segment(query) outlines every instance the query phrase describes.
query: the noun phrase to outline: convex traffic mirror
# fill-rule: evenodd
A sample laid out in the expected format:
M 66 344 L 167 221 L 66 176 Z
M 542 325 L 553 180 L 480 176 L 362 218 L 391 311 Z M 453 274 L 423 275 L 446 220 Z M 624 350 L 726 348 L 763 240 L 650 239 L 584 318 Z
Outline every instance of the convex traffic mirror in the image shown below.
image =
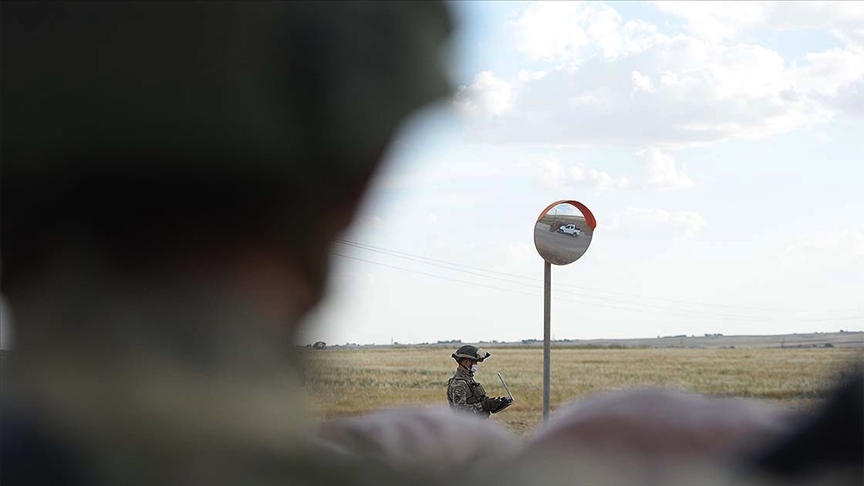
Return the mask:
M 540 215 L 535 223 L 534 234 L 535 247 L 543 259 L 554 265 L 567 265 L 579 259 L 587 250 L 591 242 L 596 224 L 593 214 L 583 205 L 576 201 L 557 201 L 546 208 Z

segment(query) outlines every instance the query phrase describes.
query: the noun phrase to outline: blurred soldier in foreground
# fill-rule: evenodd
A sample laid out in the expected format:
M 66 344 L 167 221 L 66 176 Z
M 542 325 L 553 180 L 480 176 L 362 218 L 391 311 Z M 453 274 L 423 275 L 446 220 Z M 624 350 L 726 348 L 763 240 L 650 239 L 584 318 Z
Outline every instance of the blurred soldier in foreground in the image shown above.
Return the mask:
M 474 376 L 478 368 L 478 363 L 482 362 L 491 355 L 472 345 L 464 345 L 451 355 L 456 361 L 458 366 L 454 376 L 447 381 L 447 396 L 450 407 L 455 410 L 473 413 L 485 418 L 508 407 L 512 402 L 509 397 L 500 397 L 490 398 L 481 384 L 474 380 Z
M 15 343 L 2 374 L 2 484 L 406 484 L 386 469 L 297 446 L 302 420 L 292 345 L 299 319 L 323 297 L 330 244 L 349 225 L 397 127 L 413 109 L 449 94 L 441 56 L 452 25 L 443 3 L 131 2 L 5 2 L 2 6 L 2 290 L 15 317 Z
M 565 410 L 521 448 L 493 422 L 422 410 L 383 413 L 336 425 L 313 444 L 305 440 L 292 343 L 298 321 L 323 295 L 329 246 L 350 221 L 397 125 L 415 108 L 448 94 L 439 56 L 451 25 L 441 3 L 326 3 L 8 2 L 1 4 L 2 174 L 0 230 L 3 291 L 15 320 L 15 342 L 2 364 L 0 435 L 0 484 L 376 485 L 419 485 L 438 480 L 424 473 L 435 465 L 449 466 L 461 482 L 528 485 L 581 484 L 751 484 L 737 475 L 717 482 L 703 469 L 677 471 L 706 459 L 731 436 L 737 443 L 774 427 L 774 419 L 740 414 L 741 408 L 714 401 L 717 417 L 743 428 L 741 436 L 721 435 L 703 413 L 710 404 L 667 393 L 658 396 L 627 392 Z M 860 419 L 860 379 L 840 405 L 756 462 L 755 469 L 769 478 L 764 484 L 787 484 L 804 467 L 835 467 L 860 484 Z M 489 457 L 492 462 L 473 469 L 463 458 Z

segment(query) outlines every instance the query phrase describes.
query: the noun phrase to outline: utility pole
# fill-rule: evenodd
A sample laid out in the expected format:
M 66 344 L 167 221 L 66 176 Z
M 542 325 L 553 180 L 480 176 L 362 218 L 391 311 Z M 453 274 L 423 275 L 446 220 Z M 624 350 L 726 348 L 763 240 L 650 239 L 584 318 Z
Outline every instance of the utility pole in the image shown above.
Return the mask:
M 544 263 L 544 349 L 543 354 L 544 358 L 543 373 L 543 419 L 544 423 L 548 419 L 550 403 L 551 360 L 551 345 L 550 341 L 551 325 L 551 265 L 547 260 Z
M 563 200 L 547 206 L 536 220 L 534 228 L 534 237 L 535 247 L 544 261 L 544 295 L 543 299 L 544 342 L 543 355 L 544 359 L 543 370 L 543 422 L 547 421 L 550 413 L 551 381 L 551 264 L 562 266 L 570 264 L 579 259 L 587 250 L 596 227 L 596 221 L 589 209 L 577 201 Z M 577 241 L 578 232 L 571 237 L 561 238 L 553 232 L 552 226 L 562 224 L 556 219 L 560 205 L 569 205 L 584 217 L 584 223 L 591 230 Z M 541 220 L 551 211 L 553 215 L 552 222 L 546 230 Z

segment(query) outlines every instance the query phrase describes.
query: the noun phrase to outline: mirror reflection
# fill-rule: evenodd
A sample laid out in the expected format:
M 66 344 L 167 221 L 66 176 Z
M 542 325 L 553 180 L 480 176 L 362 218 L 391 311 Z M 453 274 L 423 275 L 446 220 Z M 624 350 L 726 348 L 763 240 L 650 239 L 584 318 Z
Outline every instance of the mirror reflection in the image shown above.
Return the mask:
M 577 260 L 588 250 L 593 234 L 593 228 L 586 221 L 586 217 L 575 205 L 568 203 L 561 203 L 551 208 L 539 218 L 535 225 L 534 238 L 536 249 L 545 260 L 554 265 L 566 265 Z

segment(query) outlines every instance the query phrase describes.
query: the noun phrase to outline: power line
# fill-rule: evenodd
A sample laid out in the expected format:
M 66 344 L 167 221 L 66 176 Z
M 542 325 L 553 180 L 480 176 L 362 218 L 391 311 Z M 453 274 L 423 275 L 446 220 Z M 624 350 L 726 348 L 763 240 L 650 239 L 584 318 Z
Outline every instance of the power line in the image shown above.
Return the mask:
M 604 293 L 648 300 L 676 303 L 694 307 L 702 306 L 709 307 L 755 310 L 782 314 L 799 313 L 832 313 L 847 312 L 851 310 L 815 310 L 793 309 L 772 309 L 761 307 L 691 302 L 685 300 L 646 296 L 621 292 L 604 290 L 565 284 L 557 284 L 558 287 L 574 288 L 583 291 L 578 293 L 571 291 L 558 289 L 557 292 L 561 292 L 602 300 L 642 306 L 651 306 L 655 308 L 698 313 L 710 313 L 711 311 L 695 309 L 678 309 L 642 303 L 629 302 L 601 295 L 597 296 L 587 295 L 583 292 Z M 505 278 L 491 276 L 476 272 L 482 272 L 521 279 L 538 284 L 541 280 L 529 277 L 481 268 L 383 248 L 342 239 L 336 241 L 347 246 L 374 252 L 459 272 L 512 283 L 520 285 L 527 285 L 527 283 Z M 740 317 L 749 318 L 749 316 L 739 316 L 720 314 L 713 314 L 718 317 Z M 816 317 L 814 320 L 823 320 Z
M 689 317 L 711 317 L 728 319 L 759 320 L 785 320 L 808 321 L 839 320 L 856 319 L 847 317 L 816 317 L 808 318 L 782 317 L 768 318 L 760 316 L 751 316 L 722 314 L 696 309 L 673 308 L 635 302 L 630 302 L 605 296 L 594 296 L 560 289 L 556 291 L 577 295 L 583 298 L 601 300 L 629 305 L 635 305 L 640 306 L 638 310 L 642 312 L 652 308 L 660 310 L 666 313 L 674 312 L 680 313 L 684 312 Z M 385 254 L 447 269 L 522 285 L 526 283 L 486 275 L 461 269 L 459 264 L 386 249 L 358 243 L 347 240 L 340 240 L 341 243 L 358 248 Z M 510 275 L 503 272 L 498 272 L 464 265 L 468 268 L 473 268 L 491 273 Z M 693 306 L 697 306 L 702 304 L 678 301 Z M 531 281 L 535 280 L 527 277 L 516 276 Z M 436 263 L 431 263 L 423 260 L 429 260 Z M 656 300 L 672 300 L 658 298 Z M 643 298 L 650 299 L 649 297 L 637 296 Z M 818 312 L 816 311 L 804 311 L 808 312 Z
M 341 254 L 335 252 L 331 252 L 333 255 L 349 259 L 377 265 L 384 267 L 408 272 L 420 275 L 461 283 L 483 287 L 498 290 L 536 297 L 541 297 L 541 295 L 533 294 L 516 290 L 509 289 L 458 279 L 451 278 L 406 268 L 373 261 Z
M 532 282 L 538 283 L 542 280 L 524 276 L 474 267 L 421 256 L 349 241 L 350 240 L 338 240 L 343 244 L 370 251 L 381 253 L 399 258 L 407 259 L 434 266 L 447 265 L 443 268 L 470 274 L 481 275 L 474 272 L 467 271 L 459 267 L 469 268 L 473 270 L 523 279 Z M 732 308 L 740 308 L 784 313 L 795 312 L 832 312 L 819 310 L 783 310 L 716 304 L 696 303 L 682 300 L 652 297 L 626 293 L 565 284 L 556 284 L 560 287 L 575 288 L 583 291 L 605 293 L 649 300 L 665 301 L 693 306 L 698 306 Z M 500 279 L 514 283 L 512 280 Z M 497 278 L 483 275 L 488 278 Z M 604 296 L 599 298 L 609 298 Z M 579 295 L 586 296 L 580 293 Z
M 670 309 L 654 306 L 648 307 L 644 304 L 619 301 L 629 307 L 617 306 L 593 302 L 586 302 L 552 296 L 557 301 L 574 303 L 584 306 L 609 308 L 616 310 L 672 316 L 694 318 L 710 318 L 752 322 L 758 322 L 782 320 L 807 321 L 843 321 L 864 319 L 864 316 L 823 318 L 798 318 L 724 315 L 686 309 Z M 439 279 L 523 295 L 540 299 L 541 295 L 500 287 L 438 275 L 374 261 L 333 252 L 330 252 L 335 256 L 411 273 Z M 599 298 L 592 296 L 586 296 L 592 299 Z
M 372 247 L 366 247 L 356 243 L 340 240 L 339 242 L 345 245 L 379 253 L 425 264 L 455 271 L 467 274 L 479 276 L 522 285 L 527 285 L 526 282 L 498 277 L 494 277 L 473 271 L 474 270 L 484 271 L 490 273 L 502 273 L 476 268 L 478 267 L 462 266 L 471 270 L 466 270 L 462 268 L 457 268 L 463 265 L 431 259 L 434 263 L 427 262 L 425 257 Z M 519 277 L 535 282 L 536 280 L 525 277 Z
M 698 316 L 739 319 L 750 319 L 750 316 L 740 316 L 712 313 L 703 311 L 687 309 L 677 309 L 658 306 L 653 306 L 649 304 L 638 304 L 607 297 L 591 296 L 582 295 L 582 297 L 596 300 L 607 301 L 629 305 L 637 305 L 641 306 L 639 310 L 643 310 L 647 308 L 659 309 L 665 311 L 679 311 L 688 312 L 687 317 Z M 488 276 L 480 273 L 442 265 L 432 264 L 435 266 L 468 274 L 513 283 L 519 285 L 526 285 L 526 283 L 514 280 Z M 358 260 L 393 268 L 407 270 L 403 267 L 381 264 L 380 263 L 337 254 L 337 255 Z M 423 263 L 427 263 L 420 259 L 406 256 L 406 259 Z M 575 292 L 556 290 L 558 292 L 580 295 Z M 388 253 L 375 249 L 377 252 L 386 254 Z M 434 275 L 439 278 L 446 279 L 445 277 Z M 557 299 L 559 300 L 568 301 L 567 299 Z M 425 273 L 423 275 L 432 275 Z M 459 280 L 456 281 L 464 282 Z
M 401 258 L 418 260 L 422 263 L 433 264 L 428 262 L 432 262 L 452 267 L 460 267 L 482 272 L 516 278 L 537 282 L 542 280 L 529 277 L 486 269 L 432 258 L 373 246 L 342 239 L 337 239 L 337 242 L 358 248 L 399 257 Z
M 555 291 L 575 295 L 579 295 L 584 298 L 619 303 L 627 305 L 639 305 L 641 310 L 648 308 L 652 308 L 667 311 L 674 311 L 687 312 L 689 316 L 701 316 L 734 319 L 745 319 L 750 320 L 753 316 L 744 316 L 738 315 L 722 314 L 706 311 L 690 309 L 679 309 L 648 304 L 628 302 L 623 300 L 602 296 L 593 296 L 565 290 L 559 289 Z M 492 277 L 477 272 L 456 268 L 456 264 L 447 264 L 448 266 L 425 262 L 420 258 L 412 256 L 398 256 L 413 261 L 464 273 L 498 280 L 513 283 L 519 285 L 526 285 L 525 282 L 497 277 Z M 389 255 L 385 250 L 376 248 L 369 248 L 369 250 Z M 355 244 L 343 243 L 352 246 L 361 248 Z

